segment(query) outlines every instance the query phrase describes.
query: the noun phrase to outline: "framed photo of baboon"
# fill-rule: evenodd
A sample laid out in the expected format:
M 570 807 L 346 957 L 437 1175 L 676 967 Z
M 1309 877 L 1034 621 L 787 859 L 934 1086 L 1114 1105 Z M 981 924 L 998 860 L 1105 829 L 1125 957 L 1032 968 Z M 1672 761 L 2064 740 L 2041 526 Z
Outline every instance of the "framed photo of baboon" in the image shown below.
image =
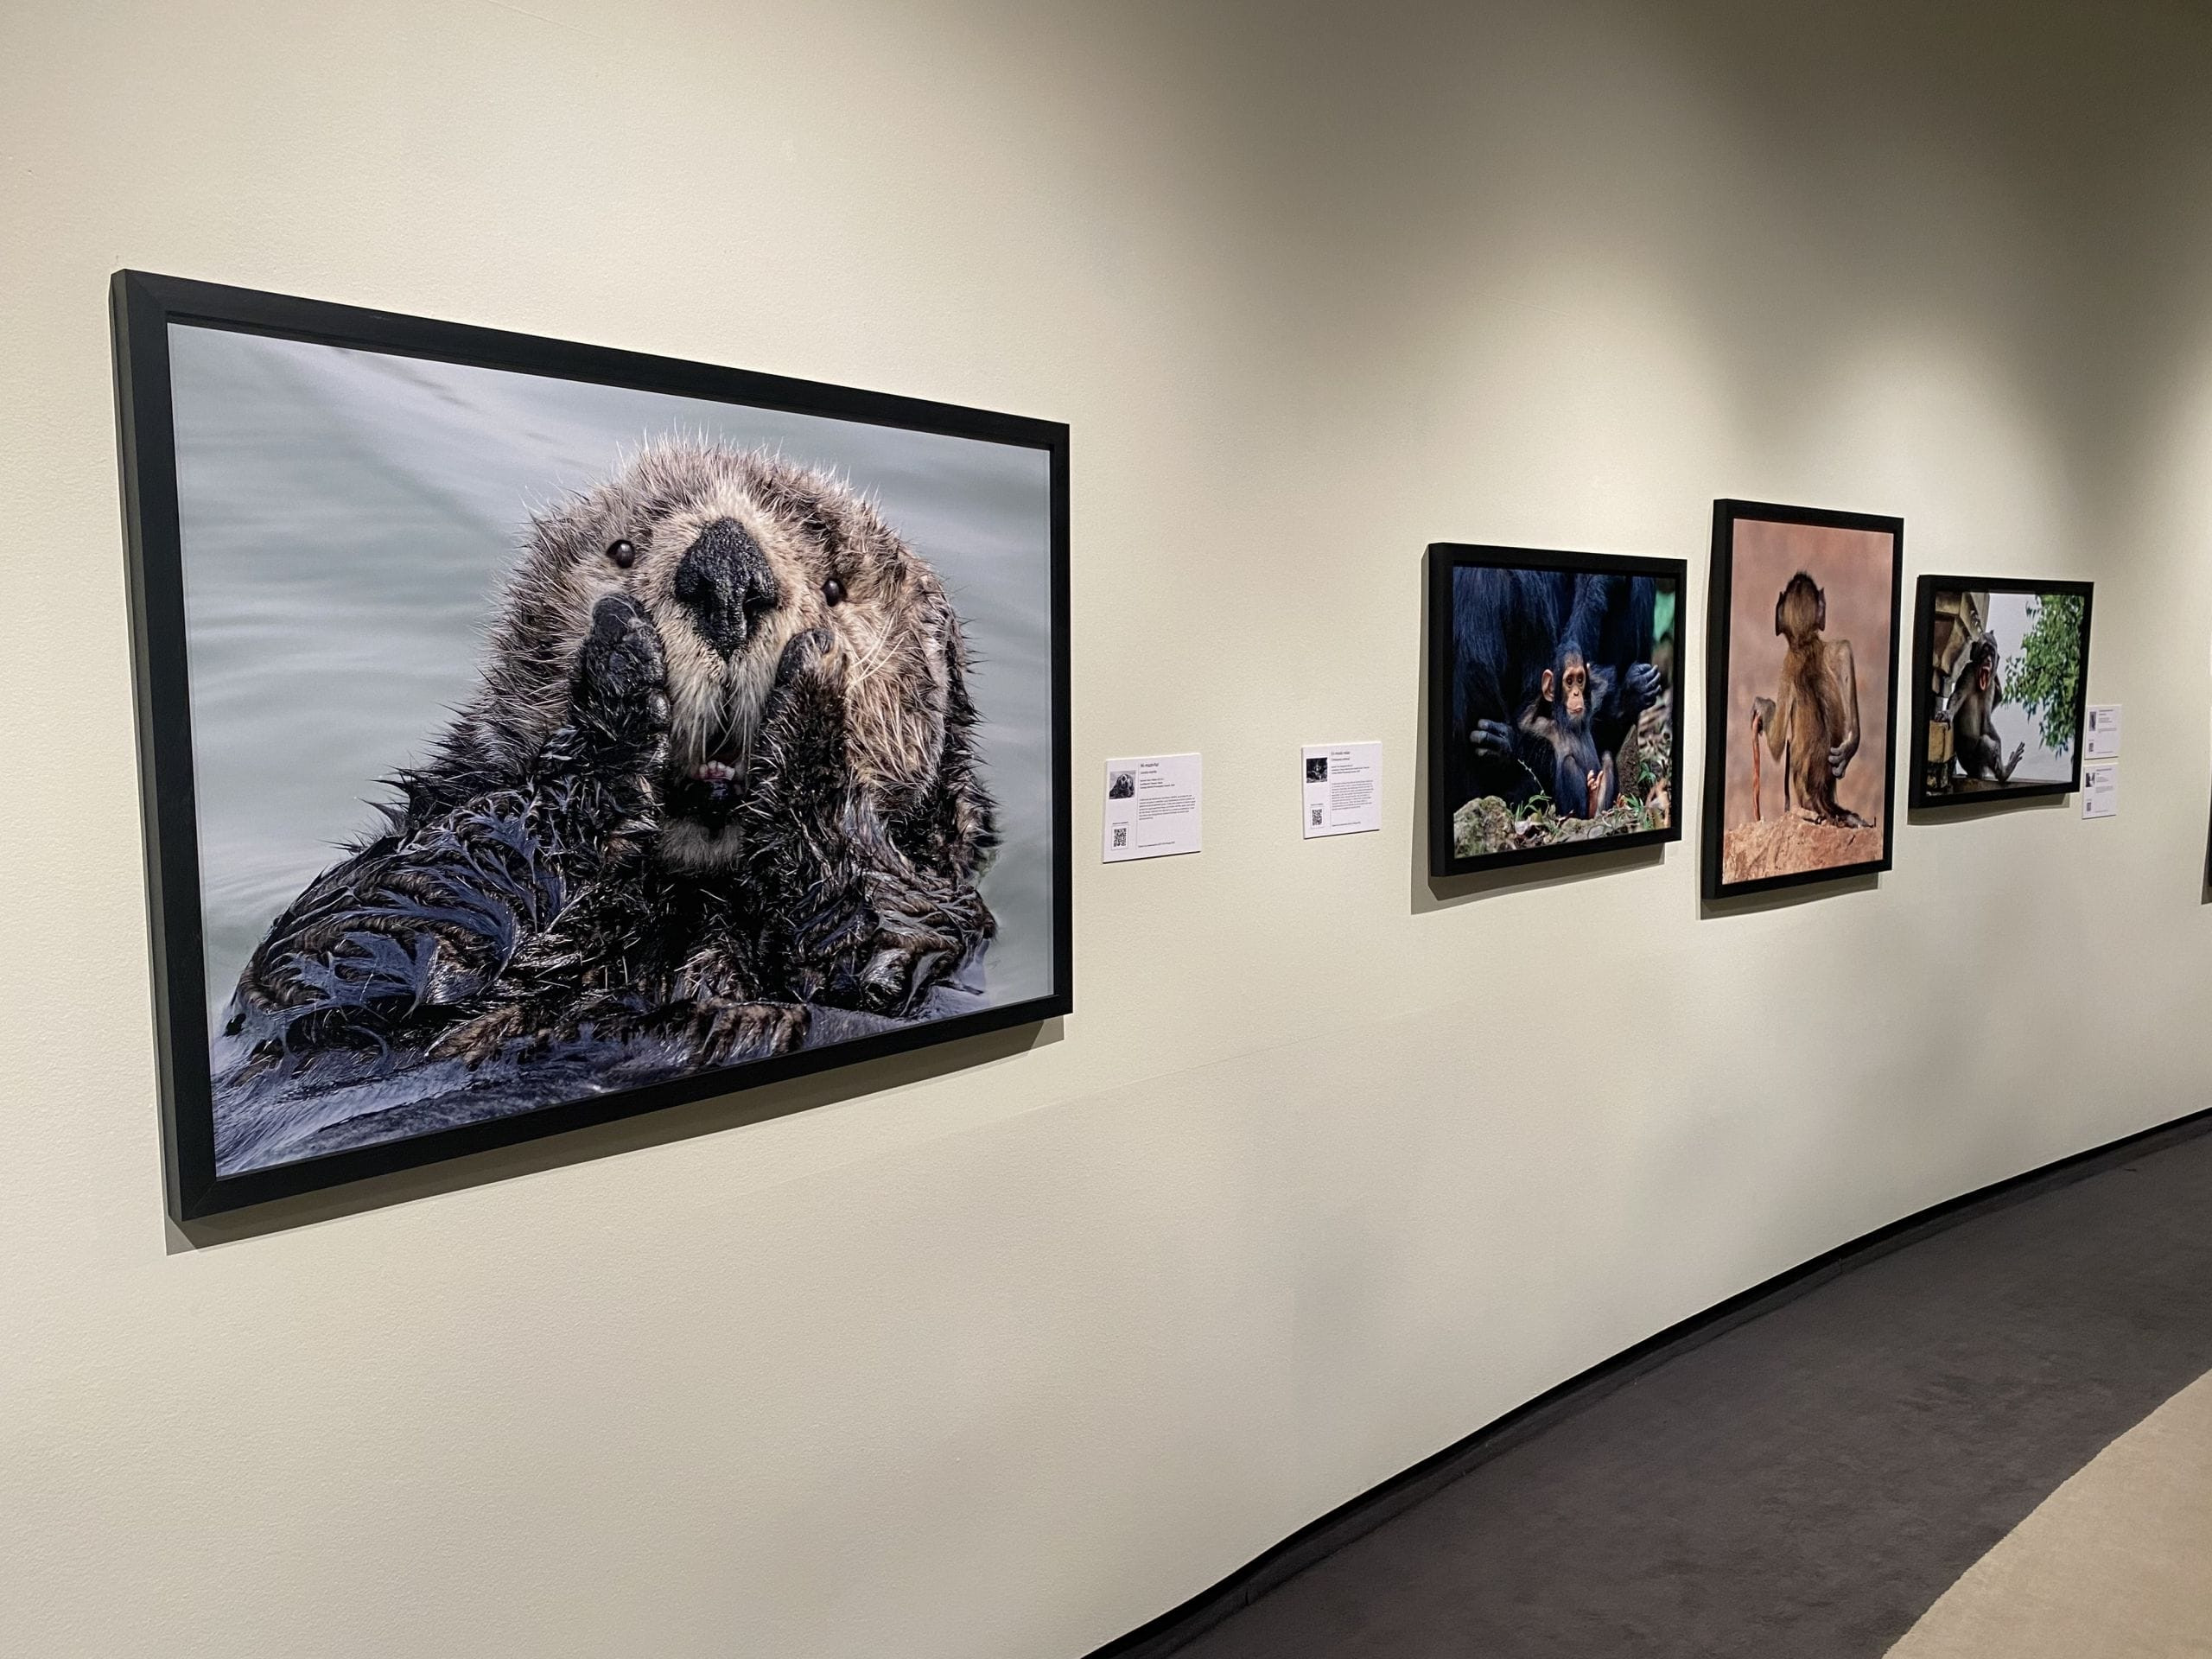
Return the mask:
M 1071 1006 L 1066 428 L 1054 423 L 124 270 L 111 283 L 160 1064 L 172 1209 L 186 1218 L 1067 1013 Z
M 1437 543 L 1427 549 L 1428 847 L 1431 874 L 1440 877 L 1680 839 L 1681 738 L 1679 720 L 1684 561 Z
M 1709 602 L 1703 888 L 1708 900 L 1891 868 L 1896 776 L 1891 749 L 1901 622 L 1904 521 L 1893 517 L 1723 499 L 1716 502 Z
M 2093 588 L 2091 583 L 1923 575 L 1916 584 L 1910 800 L 1915 809 L 1939 810 L 1984 802 L 2068 794 L 2080 788 Z

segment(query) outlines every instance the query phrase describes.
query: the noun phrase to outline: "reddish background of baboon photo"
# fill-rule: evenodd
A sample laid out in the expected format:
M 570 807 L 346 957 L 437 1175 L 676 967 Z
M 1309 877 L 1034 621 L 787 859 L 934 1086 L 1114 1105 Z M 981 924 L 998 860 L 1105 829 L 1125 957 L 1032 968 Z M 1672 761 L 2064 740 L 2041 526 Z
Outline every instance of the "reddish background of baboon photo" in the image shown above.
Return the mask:
M 1775 631 L 1776 603 L 1791 575 L 1802 569 L 1823 589 L 1827 601 L 1824 639 L 1850 641 L 1855 658 L 1862 736 L 1860 747 L 1837 789 L 1838 803 L 1874 825 L 1882 820 L 1891 720 L 1887 694 L 1894 594 L 1892 537 L 1885 532 L 1741 519 L 1734 524 L 1730 620 L 1724 825 L 1731 830 L 1752 821 L 1751 712 L 1755 697 L 1774 698 L 1787 644 Z M 1762 755 L 1764 817 L 1770 821 L 1783 817 L 1783 766 L 1769 751 Z

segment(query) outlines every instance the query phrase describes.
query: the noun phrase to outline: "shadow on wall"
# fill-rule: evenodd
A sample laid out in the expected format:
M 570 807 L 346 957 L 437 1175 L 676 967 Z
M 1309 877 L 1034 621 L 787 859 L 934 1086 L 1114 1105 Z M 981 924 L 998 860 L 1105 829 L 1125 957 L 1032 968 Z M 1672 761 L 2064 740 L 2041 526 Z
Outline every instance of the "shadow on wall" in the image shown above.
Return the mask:
M 1880 876 L 1871 873 L 1732 897 L 1707 899 L 1700 894 L 1697 911 L 1700 920 L 1760 913 L 1825 900 L 1847 893 L 1870 893 L 1879 890 Z
M 503 1180 L 734 1129 L 820 1107 L 832 1106 L 1000 1061 L 1064 1040 L 1064 1021 L 1056 1019 L 871 1060 L 378 1177 L 181 1224 L 168 1218 L 168 1255 L 227 1244 Z
M 2050 795 L 2031 797 L 1997 798 L 1983 801 L 1964 796 L 1939 809 L 1907 808 L 1905 816 L 1908 824 L 1934 826 L 2003 817 L 2018 812 L 2041 811 L 2076 812 L 2079 809 L 2074 795 Z M 1904 795 L 1902 779 L 1898 795 L 1902 800 Z

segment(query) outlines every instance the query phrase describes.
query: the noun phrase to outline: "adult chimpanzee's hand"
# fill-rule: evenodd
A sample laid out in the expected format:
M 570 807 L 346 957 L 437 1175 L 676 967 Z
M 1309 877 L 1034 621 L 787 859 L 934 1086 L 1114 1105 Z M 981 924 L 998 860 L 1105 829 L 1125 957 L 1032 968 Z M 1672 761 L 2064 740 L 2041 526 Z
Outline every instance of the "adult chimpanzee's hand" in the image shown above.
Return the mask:
M 1515 754 L 1512 728 L 1503 722 L 1484 719 L 1477 719 L 1470 722 L 1469 741 L 1477 753 L 1510 758 Z

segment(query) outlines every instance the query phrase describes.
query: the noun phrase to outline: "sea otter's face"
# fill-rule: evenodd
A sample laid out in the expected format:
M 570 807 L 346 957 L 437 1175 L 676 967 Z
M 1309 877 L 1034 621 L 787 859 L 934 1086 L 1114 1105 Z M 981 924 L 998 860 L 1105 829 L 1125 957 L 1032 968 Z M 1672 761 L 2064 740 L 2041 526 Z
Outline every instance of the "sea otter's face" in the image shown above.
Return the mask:
M 747 793 L 755 739 L 785 645 L 800 631 L 821 628 L 832 638 L 835 671 L 880 658 L 890 627 L 888 598 L 902 582 L 903 548 L 887 533 L 840 537 L 807 501 L 767 487 L 746 458 L 713 450 L 650 451 L 622 477 L 537 525 L 531 563 L 507 622 L 516 632 L 556 639 L 569 662 L 599 599 L 619 591 L 638 599 L 656 626 L 665 652 L 671 711 L 670 755 L 662 781 L 662 859 L 688 868 L 711 868 L 732 864 L 743 852 L 736 811 Z M 531 601 L 541 600 L 550 614 L 533 622 Z M 841 511 L 858 506 L 840 491 Z

